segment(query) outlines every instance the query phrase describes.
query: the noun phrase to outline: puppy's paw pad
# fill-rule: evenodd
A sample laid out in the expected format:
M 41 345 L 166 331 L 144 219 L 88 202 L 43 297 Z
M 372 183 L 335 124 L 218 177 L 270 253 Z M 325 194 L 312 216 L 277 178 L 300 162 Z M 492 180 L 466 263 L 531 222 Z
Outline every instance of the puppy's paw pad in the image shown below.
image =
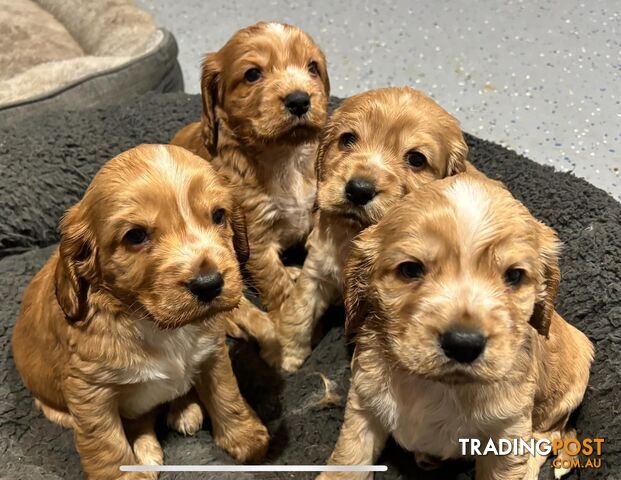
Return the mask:
M 167 423 L 170 428 L 186 436 L 191 436 L 198 432 L 202 427 L 203 421 L 204 419 L 202 409 L 198 403 L 191 403 L 182 409 L 172 409 L 168 412 L 167 419 Z
M 258 462 L 264 457 L 267 452 L 270 438 L 267 429 L 263 424 L 256 420 L 252 421 L 240 428 L 238 427 L 235 432 L 228 432 L 230 435 L 221 435 L 216 438 L 216 443 L 225 450 L 236 460 L 242 463 L 253 462 Z

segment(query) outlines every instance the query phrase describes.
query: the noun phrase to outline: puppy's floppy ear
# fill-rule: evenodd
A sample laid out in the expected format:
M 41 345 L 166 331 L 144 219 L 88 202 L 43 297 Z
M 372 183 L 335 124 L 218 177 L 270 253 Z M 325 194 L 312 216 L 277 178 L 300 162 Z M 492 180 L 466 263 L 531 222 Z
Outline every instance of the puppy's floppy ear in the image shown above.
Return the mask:
M 345 328 L 347 335 L 355 335 L 360 328 L 371 311 L 369 299 L 369 280 L 373 258 L 372 248 L 370 237 L 376 226 L 374 225 L 365 230 L 353 241 L 352 248 L 344 269 L 344 302 L 346 314 Z
M 208 53 L 202 61 L 201 86 L 201 91 L 203 108 L 202 121 L 202 130 L 203 140 L 206 148 L 212 156 L 216 155 L 218 139 L 218 120 L 216 116 L 216 109 L 218 98 L 218 78 L 220 74 L 220 67 L 215 53 Z
M 550 228 L 538 222 L 540 234 L 541 243 L 540 257 L 543 267 L 543 283 L 540 288 L 534 310 L 529 322 L 540 334 L 546 337 L 548 336 L 551 320 L 555 309 L 554 305 L 560 282 L 560 270 L 558 261 L 558 257 L 560 249 L 560 243 L 554 231 Z
M 231 224 L 233 232 L 233 244 L 239 264 L 243 267 L 249 258 L 249 244 L 247 234 L 245 215 L 242 210 L 238 205 L 235 205 L 231 215 Z
M 55 292 L 57 300 L 68 321 L 73 323 L 81 320 L 86 313 L 87 307 L 86 302 L 89 285 L 95 276 L 96 268 L 96 250 L 94 237 L 87 224 L 82 218 L 79 203 L 67 211 L 61 222 L 61 239 L 59 249 L 59 257 L 55 272 Z
M 447 176 L 451 176 L 466 171 L 468 162 L 468 147 L 460 130 L 458 134 L 449 143 L 449 147 L 447 171 Z

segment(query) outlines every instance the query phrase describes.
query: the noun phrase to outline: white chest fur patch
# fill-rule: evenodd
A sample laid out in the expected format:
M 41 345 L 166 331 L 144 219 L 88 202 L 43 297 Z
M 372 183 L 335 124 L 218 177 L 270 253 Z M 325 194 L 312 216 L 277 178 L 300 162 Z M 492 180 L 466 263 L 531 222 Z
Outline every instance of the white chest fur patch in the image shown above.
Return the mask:
M 147 321 L 140 323 L 140 330 L 143 335 L 146 357 L 133 369 L 127 369 L 124 380 L 127 386 L 120 400 L 120 411 L 123 416 L 133 418 L 147 412 L 153 407 L 181 396 L 189 390 L 201 365 L 216 350 L 218 340 L 201 325 L 187 325 L 178 329 L 167 331 L 159 330 Z
M 435 382 L 420 381 L 399 389 L 395 393 L 395 428 L 392 434 L 396 441 L 409 451 L 421 451 L 444 459 L 459 457 L 460 451 L 459 438 L 478 438 L 478 432 L 474 422 L 470 422 L 451 388 Z
M 475 385 L 468 391 L 464 390 L 469 387 L 456 387 L 422 379 L 410 378 L 397 380 L 393 378 L 392 387 L 381 394 L 372 396 L 371 410 L 402 447 L 412 452 L 419 451 L 445 459 L 461 457 L 460 438 L 484 438 L 494 432 L 510 418 L 519 416 L 522 406 L 514 401 L 515 393 L 506 385 L 500 388 Z
M 349 255 L 351 248 L 351 243 L 353 239 L 359 231 L 344 224 L 333 223 L 320 220 L 320 224 L 315 226 L 311 232 L 308 242 L 312 244 L 313 255 L 312 256 L 313 264 L 308 266 L 314 270 L 310 273 L 324 281 L 332 283 L 337 290 L 342 293 L 343 285 L 343 280 L 342 276 L 343 272 L 344 264 Z M 307 269 L 308 259 L 305 263 L 304 268 Z
M 308 171 L 312 171 L 308 164 L 313 162 L 314 152 L 314 145 L 303 145 L 287 152 L 288 158 L 279 158 L 277 162 L 282 168 L 275 169 L 267 188 L 271 201 L 271 209 L 270 216 L 275 220 L 283 221 L 294 235 L 297 231 L 301 237 L 308 233 L 312 220 L 312 209 L 316 194 L 316 182 L 314 178 L 308 178 Z

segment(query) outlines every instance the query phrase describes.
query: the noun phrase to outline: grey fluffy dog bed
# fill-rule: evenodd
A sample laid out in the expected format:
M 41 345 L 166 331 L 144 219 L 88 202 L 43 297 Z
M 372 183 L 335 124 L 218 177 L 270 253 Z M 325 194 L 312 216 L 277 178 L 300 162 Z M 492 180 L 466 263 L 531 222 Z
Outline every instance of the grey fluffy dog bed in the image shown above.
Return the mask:
M 167 92 L 183 90 L 183 79 L 177 59 L 177 44 L 172 34 L 164 29 L 157 29 L 152 17 L 129 0 L 0 0 L 0 126 L 3 119 L 17 120 L 55 110 L 76 109 L 105 104 L 112 100 L 117 102 L 152 91 Z
M 29 119 L 0 131 L 0 297 L 0 445 L 0 478 L 23 479 L 74 479 L 82 476 L 71 433 L 49 422 L 36 410 L 15 369 L 10 348 L 10 338 L 24 287 L 48 257 L 57 239 L 57 221 L 65 209 L 77 201 L 100 166 L 116 154 L 139 143 L 167 142 L 180 126 L 199 117 L 199 97 L 182 94 L 148 95 L 122 105 L 69 113 L 56 113 Z M 584 181 L 537 164 L 499 146 L 468 136 L 472 161 L 489 176 L 502 180 L 537 216 L 556 229 L 565 245 L 561 263 L 563 278 L 556 308 L 596 344 L 596 357 L 584 403 L 575 419 L 579 435 L 606 437 L 601 469 L 574 471 L 569 478 L 617 479 L 621 470 L 621 426 L 618 420 L 621 404 L 618 392 L 621 376 L 621 205 L 603 192 Z M 343 415 L 343 400 L 330 407 L 320 404 L 325 392 L 324 377 L 332 382 L 332 390 L 345 399 L 348 383 L 350 353 L 342 330 L 342 311 L 330 311 L 326 335 L 302 369 L 294 375 L 283 375 L 268 368 L 259 359 L 255 345 L 244 342 L 234 342 L 231 349 L 242 392 L 268 426 L 272 439 L 267 462 L 275 464 L 323 464 L 333 448 Z M 158 430 L 168 464 L 232 463 L 230 458 L 213 444 L 208 421 L 196 437 L 185 438 L 162 427 Z M 388 473 L 375 475 L 379 479 L 471 479 L 471 465 L 452 462 L 439 471 L 426 473 L 415 469 L 413 456 L 391 443 L 379 461 L 389 466 Z M 217 474 L 178 474 L 177 478 L 312 478 L 310 474 L 282 474 Z M 540 478 L 552 478 L 549 463 Z

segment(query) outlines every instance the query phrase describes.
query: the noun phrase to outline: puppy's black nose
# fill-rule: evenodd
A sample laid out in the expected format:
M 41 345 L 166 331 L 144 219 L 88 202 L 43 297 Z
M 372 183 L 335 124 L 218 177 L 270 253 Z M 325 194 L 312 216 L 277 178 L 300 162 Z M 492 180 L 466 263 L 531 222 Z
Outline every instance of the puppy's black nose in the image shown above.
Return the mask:
M 353 178 L 348 181 L 345 187 L 346 198 L 353 203 L 360 206 L 365 205 L 375 197 L 377 193 L 373 182 L 363 178 Z
M 303 91 L 294 91 L 284 97 L 283 101 L 286 108 L 294 115 L 300 117 L 306 113 L 309 109 L 311 104 L 310 97 L 308 93 Z
M 189 282 L 187 286 L 188 290 L 202 302 L 209 302 L 218 296 L 222 291 L 224 280 L 220 272 L 209 272 L 211 273 L 200 274 Z
M 483 351 L 486 344 L 486 338 L 478 331 L 457 327 L 449 330 L 443 333 L 440 338 L 440 344 L 446 356 L 461 363 L 472 363 Z

